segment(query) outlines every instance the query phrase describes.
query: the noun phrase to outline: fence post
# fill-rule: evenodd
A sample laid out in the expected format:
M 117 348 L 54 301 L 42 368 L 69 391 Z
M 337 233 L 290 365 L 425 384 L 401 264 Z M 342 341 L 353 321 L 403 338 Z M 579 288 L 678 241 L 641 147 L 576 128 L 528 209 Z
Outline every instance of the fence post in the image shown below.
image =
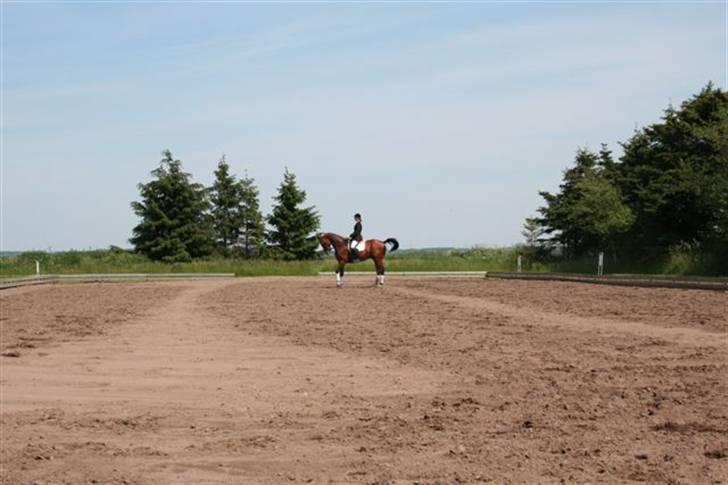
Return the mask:
M 598 276 L 602 276 L 603 275 L 604 261 L 604 254 L 603 252 L 599 252 L 598 259 Z
M 36 260 L 35 259 L 36 272 L 36 276 L 40 276 L 40 261 Z
M 522 257 L 523 256 L 519 255 L 517 257 L 517 272 L 520 273 L 522 272 Z

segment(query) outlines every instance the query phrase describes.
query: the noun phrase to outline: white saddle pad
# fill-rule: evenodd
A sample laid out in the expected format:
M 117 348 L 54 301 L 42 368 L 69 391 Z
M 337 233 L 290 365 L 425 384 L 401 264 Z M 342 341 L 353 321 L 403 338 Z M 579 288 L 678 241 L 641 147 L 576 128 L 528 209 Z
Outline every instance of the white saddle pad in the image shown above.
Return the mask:
M 356 249 L 359 251 L 364 251 L 366 247 L 366 240 L 363 240 L 357 244 Z

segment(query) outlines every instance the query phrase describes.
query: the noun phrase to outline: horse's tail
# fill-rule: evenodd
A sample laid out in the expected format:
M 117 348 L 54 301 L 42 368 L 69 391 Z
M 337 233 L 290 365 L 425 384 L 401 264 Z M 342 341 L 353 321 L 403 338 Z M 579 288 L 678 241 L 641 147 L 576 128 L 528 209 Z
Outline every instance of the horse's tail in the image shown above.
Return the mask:
M 390 245 L 391 246 L 387 249 L 391 252 L 392 252 L 396 251 L 399 247 L 399 242 L 394 238 L 389 238 L 384 241 L 385 246 Z

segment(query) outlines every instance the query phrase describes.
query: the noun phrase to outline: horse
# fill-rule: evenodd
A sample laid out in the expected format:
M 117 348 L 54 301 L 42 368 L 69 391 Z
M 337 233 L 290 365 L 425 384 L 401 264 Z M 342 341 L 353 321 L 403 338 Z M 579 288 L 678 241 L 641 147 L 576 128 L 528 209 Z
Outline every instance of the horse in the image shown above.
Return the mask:
M 396 251 L 399 247 L 399 242 L 394 238 L 389 238 L 383 241 L 371 239 L 366 241 L 365 245 L 365 249 L 358 252 L 358 258 L 361 262 L 370 258 L 374 261 L 376 269 L 376 286 L 384 286 L 384 259 L 388 250 L 392 252 Z M 327 255 L 333 246 L 334 253 L 338 262 L 338 267 L 336 273 L 336 281 L 337 287 L 343 286 L 344 272 L 344 268 L 347 263 L 352 262 L 351 254 L 349 246 L 349 239 L 333 233 L 324 233 L 319 236 L 319 241 L 324 251 Z

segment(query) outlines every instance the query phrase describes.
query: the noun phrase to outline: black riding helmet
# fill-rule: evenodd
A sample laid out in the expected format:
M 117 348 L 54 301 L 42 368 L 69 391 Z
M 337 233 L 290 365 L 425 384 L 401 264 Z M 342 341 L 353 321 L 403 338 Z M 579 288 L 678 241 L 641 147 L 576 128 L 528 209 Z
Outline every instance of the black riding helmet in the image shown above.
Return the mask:
M 361 219 L 361 215 L 358 213 L 357 212 L 354 216 L 355 219 L 359 219 L 359 220 Z

